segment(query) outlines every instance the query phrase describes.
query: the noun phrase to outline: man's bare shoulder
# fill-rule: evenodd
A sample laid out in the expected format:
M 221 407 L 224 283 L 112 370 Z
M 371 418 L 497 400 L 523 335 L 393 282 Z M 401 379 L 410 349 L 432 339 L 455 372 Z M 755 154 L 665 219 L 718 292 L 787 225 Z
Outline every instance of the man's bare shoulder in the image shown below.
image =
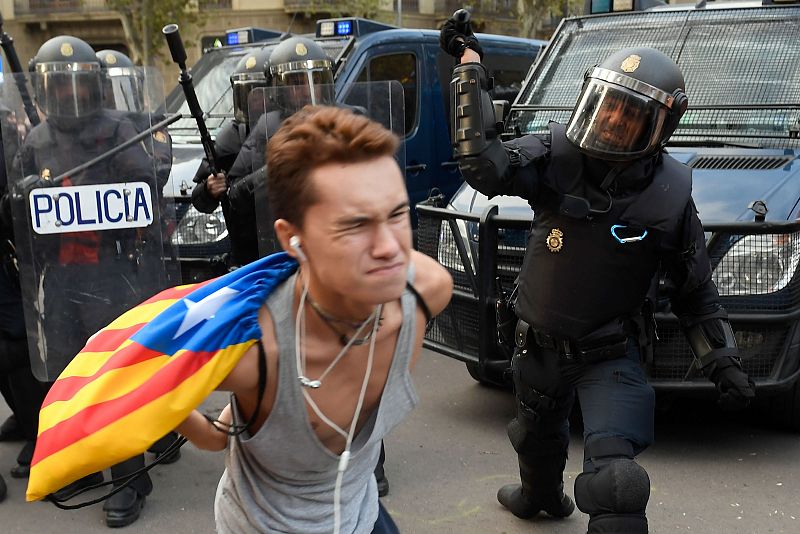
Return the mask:
M 451 275 L 441 264 L 428 256 L 417 251 L 411 251 L 411 260 L 415 267 L 414 287 L 421 295 L 433 316 L 437 315 L 446 307 L 452 295 L 453 283 Z

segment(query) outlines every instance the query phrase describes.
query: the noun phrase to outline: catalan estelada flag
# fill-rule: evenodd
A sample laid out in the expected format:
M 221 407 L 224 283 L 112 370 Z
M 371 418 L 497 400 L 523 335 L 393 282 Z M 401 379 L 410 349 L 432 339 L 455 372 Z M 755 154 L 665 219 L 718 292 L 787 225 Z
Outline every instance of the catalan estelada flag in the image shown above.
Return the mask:
M 261 331 L 257 321 L 258 311 L 272 290 L 295 271 L 297 264 L 283 252 L 259 260 L 211 281 L 168 289 L 130 310 L 90 338 L 84 348 L 69 364 L 51 388 L 41 408 L 38 435 L 27 491 L 27 501 L 39 500 L 81 477 L 106 468 L 143 452 L 157 440 L 180 424 L 227 376 L 247 349 L 261 337 Z

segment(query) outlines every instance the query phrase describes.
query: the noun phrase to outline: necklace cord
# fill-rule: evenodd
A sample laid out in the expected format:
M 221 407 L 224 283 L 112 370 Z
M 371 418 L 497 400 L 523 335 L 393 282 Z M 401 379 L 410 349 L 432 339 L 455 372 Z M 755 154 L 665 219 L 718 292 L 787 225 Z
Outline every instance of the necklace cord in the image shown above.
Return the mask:
M 350 457 L 350 448 L 355 434 L 355 430 L 363 405 L 373 365 L 376 334 L 379 324 L 377 317 L 381 317 L 382 305 L 377 306 L 371 315 L 364 320 L 355 334 L 341 350 L 336 357 L 319 378 L 317 382 L 320 386 L 322 381 L 338 362 L 353 345 L 356 338 L 367 324 L 372 320 L 372 330 L 366 368 L 353 418 L 348 433 L 323 414 L 306 389 L 305 384 L 310 381 L 305 377 L 306 361 L 306 354 L 304 350 L 304 343 L 306 335 L 305 320 L 305 304 L 308 294 L 308 290 L 304 283 L 295 323 L 295 349 L 298 378 L 303 386 L 301 390 L 306 401 L 318 417 L 346 440 L 344 452 L 339 457 L 336 481 L 334 491 L 334 534 L 339 534 L 341 529 L 341 489 L 344 473 L 348 465 Z

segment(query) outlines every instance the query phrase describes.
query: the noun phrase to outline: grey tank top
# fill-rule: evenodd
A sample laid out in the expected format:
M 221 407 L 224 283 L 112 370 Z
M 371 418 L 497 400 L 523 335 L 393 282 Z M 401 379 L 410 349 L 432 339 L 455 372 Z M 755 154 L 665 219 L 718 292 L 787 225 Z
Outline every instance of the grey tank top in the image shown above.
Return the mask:
M 339 457 L 330 452 L 319 440 L 311 428 L 297 373 L 294 345 L 295 323 L 292 312 L 294 280 L 293 276 L 274 291 L 267 301 L 280 349 L 276 399 L 267 420 L 253 437 L 246 433 L 229 441 L 225 463 L 226 467 L 217 489 L 215 501 L 216 526 L 219 533 L 332 533 L 334 528 L 334 490 Z M 378 516 L 378 492 L 373 472 L 378 460 L 383 437 L 416 407 L 418 399 L 409 371 L 416 333 L 416 297 L 407 288 L 401 297 L 403 319 L 384 391 L 378 405 L 353 440 L 349 464 L 344 474 L 341 492 L 341 533 L 370 533 Z M 235 422 L 243 421 L 233 402 Z

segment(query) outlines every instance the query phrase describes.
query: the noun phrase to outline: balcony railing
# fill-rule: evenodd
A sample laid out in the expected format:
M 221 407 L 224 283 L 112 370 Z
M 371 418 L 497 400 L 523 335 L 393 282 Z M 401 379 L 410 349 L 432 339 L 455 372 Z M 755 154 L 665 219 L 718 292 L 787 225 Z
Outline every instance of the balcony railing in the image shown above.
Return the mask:
M 464 0 L 435 0 L 435 9 L 436 13 L 451 14 L 455 11 L 467 6 L 472 13 L 477 15 L 481 14 L 485 15 L 494 14 L 507 17 L 511 15 L 516 8 L 517 3 L 516 0 L 474 0 L 465 2 Z
M 232 5 L 232 0 L 199 0 L 198 6 L 200 10 L 213 9 L 231 9 Z
M 104 11 L 110 10 L 106 4 L 105 0 L 14 0 L 14 5 L 15 13 L 19 15 L 32 14 L 43 14 L 52 13 L 75 12 Z
M 39 14 L 73 12 L 108 11 L 110 10 L 105 0 L 14 0 L 15 13 L 20 14 Z M 199 0 L 199 7 L 201 10 L 210 9 L 230 9 L 232 6 L 232 0 Z

